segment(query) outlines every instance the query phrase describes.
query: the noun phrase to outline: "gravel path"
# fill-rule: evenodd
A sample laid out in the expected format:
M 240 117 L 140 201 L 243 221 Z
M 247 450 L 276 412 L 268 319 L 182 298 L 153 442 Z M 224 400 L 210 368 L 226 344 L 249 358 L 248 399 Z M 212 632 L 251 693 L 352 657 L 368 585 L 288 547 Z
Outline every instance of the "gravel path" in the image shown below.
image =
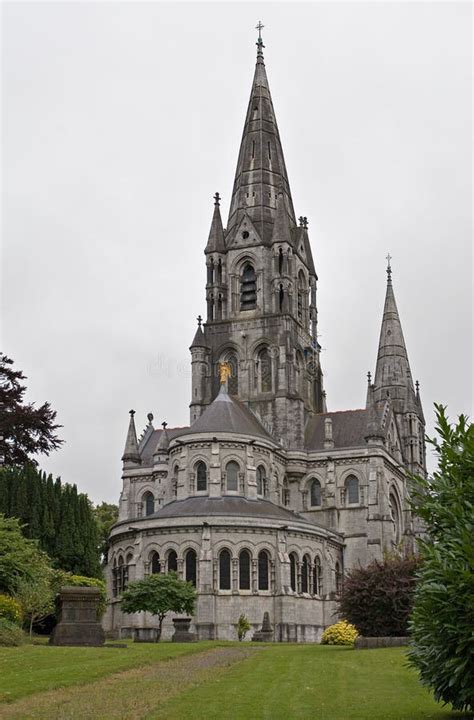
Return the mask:
M 218 673 L 225 673 L 227 668 L 261 650 L 257 648 L 232 647 L 218 647 L 206 651 L 114 674 L 90 684 L 43 692 L 0 707 L 0 718 L 6 720 L 12 718 L 24 720 L 35 718 L 48 720 L 141 720 L 166 701 L 194 685 L 198 685 L 215 678 Z

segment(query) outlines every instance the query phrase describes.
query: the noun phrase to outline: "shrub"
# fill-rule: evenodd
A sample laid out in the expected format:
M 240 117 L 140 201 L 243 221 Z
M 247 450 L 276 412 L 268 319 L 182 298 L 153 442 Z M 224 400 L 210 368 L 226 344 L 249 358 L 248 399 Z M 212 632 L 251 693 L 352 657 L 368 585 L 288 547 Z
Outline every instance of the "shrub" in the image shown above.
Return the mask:
M 356 628 L 351 624 L 344 620 L 328 627 L 323 633 L 321 641 L 321 644 L 336 645 L 346 645 L 350 646 L 353 645 L 358 635 Z
M 237 630 L 238 640 L 243 641 L 247 633 L 251 629 L 251 625 L 247 618 L 244 614 L 241 614 L 239 618 L 236 626 Z
M 416 575 L 420 562 L 417 558 L 390 556 L 382 562 L 374 561 L 367 566 L 354 569 L 348 573 L 344 580 L 344 584 L 339 606 L 339 610 L 342 616 L 355 626 L 361 635 L 377 637 L 384 636 L 404 636 L 408 634 L 408 622 L 413 603 Z
M 15 624 L 20 625 L 22 620 L 21 604 L 15 599 L 5 594 L 0 594 L 0 619 L 5 619 Z
M 467 711 L 474 708 L 474 686 L 472 682 L 472 670 L 474 666 L 474 644 L 472 638 L 474 623 L 474 546 L 472 541 L 474 530 L 474 425 L 461 415 L 456 425 L 450 426 L 443 407 L 436 404 L 438 440 L 428 441 L 434 446 L 439 458 L 438 470 L 429 478 L 414 477 L 417 486 L 414 492 L 413 510 L 423 521 L 426 533 L 419 543 L 424 565 L 420 568 L 411 623 L 412 644 L 409 653 L 410 663 L 418 669 L 422 684 L 432 689 L 436 700 L 452 704 L 454 709 Z
M 106 609 L 107 603 L 106 582 L 100 579 L 77 575 L 72 574 L 61 570 L 53 571 L 52 586 L 55 594 L 59 593 L 61 588 L 67 586 L 97 587 L 102 592 L 98 606 L 98 614 L 100 618 L 103 615 Z
M 21 628 L 15 623 L 5 618 L 0 617 L 0 646 L 18 646 L 24 643 L 27 638 Z

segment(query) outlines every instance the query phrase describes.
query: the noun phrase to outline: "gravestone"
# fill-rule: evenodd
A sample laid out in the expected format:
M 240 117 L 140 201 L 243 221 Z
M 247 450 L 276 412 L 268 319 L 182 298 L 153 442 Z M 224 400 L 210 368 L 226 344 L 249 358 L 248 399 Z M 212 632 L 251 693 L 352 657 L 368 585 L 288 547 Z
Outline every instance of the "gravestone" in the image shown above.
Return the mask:
M 274 638 L 273 635 L 273 629 L 270 623 L 269 614 L 268 612 L 265 612 L 263 618 L 262 627 L 260 631 L 255 632 L 252 638 L 253 641 L 262 642 L 272 642 Z
M 52 633 L 49 641 L 50 645 L 95 646 L 100 646 L 104 644 L 105 638 L 105 633 L 98 619 L 98 606 L 101 596 L 100 589 L 92 587 L 76 587 L 68 586 L 61 589 L 57 603 L 59 613 L 58 622 Z

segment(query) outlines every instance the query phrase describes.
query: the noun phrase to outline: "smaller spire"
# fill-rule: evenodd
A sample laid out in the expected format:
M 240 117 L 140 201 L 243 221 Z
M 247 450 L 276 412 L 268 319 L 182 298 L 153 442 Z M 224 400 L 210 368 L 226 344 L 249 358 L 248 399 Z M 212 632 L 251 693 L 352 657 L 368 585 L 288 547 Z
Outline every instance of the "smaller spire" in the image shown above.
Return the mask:
M 122 458 L 123 464 L 141 464 L 141 459 L 139 454 L 137 437 L 134 419 L 135 410 L 129 410 L 130 418 L 125 447 Z
M 208 347 L 205 339 L 205 335 L 202 328 L 202 319 L 203 321 L 201 314 L 197 318 L 198 326 L 192 343 L 189 349 L 197 348 L 199 347 L 204 348 Z
M 167 427 L 167 423 L 165 420 L 162 424 L 162 431 L 154 454 L 159 454 L 163 452 L 167 452 L 169 447 L 169 436 L 166 429 Z
M 214 196 L 214 211 L 207 245 L 205 251 L 206 254 L 217 252 L 224 253 L 225 251 L 224 231 L 220 211 L 220 196 L 217 191 Z
M 392 276 L 391 261 L 392 257 L 389 252 L 386 257 L 387 263 L 386 274 L 387 272 L 387 282 L 391 284 L 391 274 Z

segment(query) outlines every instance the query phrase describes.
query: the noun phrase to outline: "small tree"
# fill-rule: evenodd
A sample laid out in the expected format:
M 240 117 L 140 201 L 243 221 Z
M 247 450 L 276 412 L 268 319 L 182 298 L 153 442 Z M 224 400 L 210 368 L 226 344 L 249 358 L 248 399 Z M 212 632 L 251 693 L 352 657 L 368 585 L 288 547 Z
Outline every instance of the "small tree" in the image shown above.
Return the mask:
M 158 642 L 161 637 L 163 621 L 168 612 L 193 614 L 196 597 L 196 592 L 192 583 L 180 580 L 174 572 L 165 574 L 157 573 L 149 576 L 142 580 L 130 583 L 127 589 L 122 593 L 121 606 L 124 613 L 148 612 L 158 617 Z
M 420 561 L 413 557 L 387 556 L 384 561 L 374 561 L 367 566 L 353 569 L 345 577 L 339 608 L 341 615 L 357 628 L 360 634 L 366 636 L 404 636 L 408 634 L 408 622 L 413 603 L 416 578 L 416 572 Z
M 238 619 L 237 628 L 238 641 L 243 641 L 247 633 L 251 629 L 251 625 L 248 620 L 246 616 L 242 613 Z
M 52 451 L 60 447 L 63 441 L 57 437 L 56 432 L 61 426 L 55 423 L 56 413 L 47 402 L 36 408 L 33 403 L 25 403 L 23 398 L 27 387 L 19 382 L 26 379 L 21 371 L 12 369 L 13 361 L 4 354 L 0 352 L 0 436 L 2 440 L 0 452 L 6 465 L 22 465 L 28 462 L 37 464 L 32 456 L 38 453 L 48 455 Z
M 13 594 L 21 580 L 34 580 L 36 568 L 49 567 L 49 559 L 47 555 L 38 549 L 37 542 L 24 537 L 18 518 L 6 518 L 0 514 L 0 592 Z
M 448 421 L 444 406 L 436 405 L 438 440 L 429 440 L 439 457 L 438 470 L 429 478 L 417 477 L 412 479 L 415 484 L 413 510 L 423 521 L 427 536 L 420 540 L 420 548 L 423 561 L 416 590 L 411 625 L 412 643 L 409 655 L 411 664 L 418 669 L 422 683 L 432 689 L 436 700 L 451 704 L 456 711 L 474 709 L 474 686 L 472 682 L 472 672 L 474 665 L 474 646 L 472 635 L 474 624 L 474 443 L 474 426 L 462 414 L 453 427 Z
M 94 506 L 93 512 L 97 528 L 99 539 L 99 551 L 102 563 L 106 565 L 109 545 L 109 540 L 108 540 L 111 527 L 117 522 L 118 516 L 118 506 L 110 503 L 103 502 L 95 507 Z
M 24 618 L 28 621 L 30 639 L 32 636 L 34 623 L 38 622 L 44 619 L 54 611 L 54 593 L 51 586 L 51 571 L 43 572 L 37 571 L 33 579 L 23 579 L 19 581 L 15 595 L 22 608 Z

